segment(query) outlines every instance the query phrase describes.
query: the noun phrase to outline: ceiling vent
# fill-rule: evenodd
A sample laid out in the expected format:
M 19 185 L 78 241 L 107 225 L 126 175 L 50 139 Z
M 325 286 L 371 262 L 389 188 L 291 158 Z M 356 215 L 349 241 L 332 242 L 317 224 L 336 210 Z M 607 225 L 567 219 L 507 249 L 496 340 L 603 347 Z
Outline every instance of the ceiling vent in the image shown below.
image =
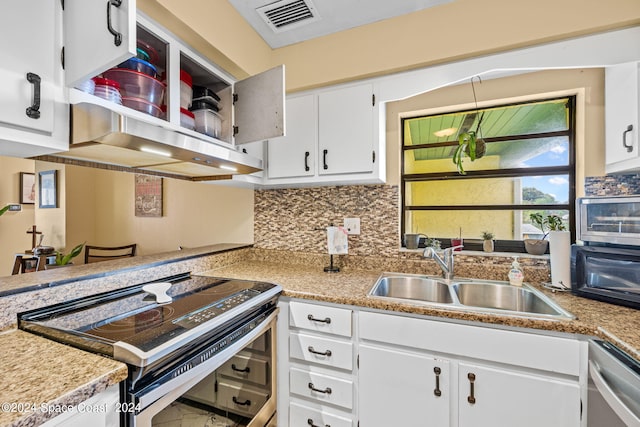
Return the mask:
M 313 5 L 310 0 L 281 0 L 256 9 L 258 13 L 271 29 L 275 32 L 282 32 L 302 26 L 310 23 L 319 20 L 319 16 L 316 9 Z

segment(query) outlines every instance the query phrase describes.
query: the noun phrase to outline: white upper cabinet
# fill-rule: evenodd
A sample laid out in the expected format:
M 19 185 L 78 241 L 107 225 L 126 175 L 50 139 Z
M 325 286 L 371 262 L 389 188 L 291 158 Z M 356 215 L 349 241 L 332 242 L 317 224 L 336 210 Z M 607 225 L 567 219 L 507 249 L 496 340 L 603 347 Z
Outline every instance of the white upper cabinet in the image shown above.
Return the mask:
M 375 161 L 375 150 L 373 145 L 374 97 L 372 84 L 364 84 L 320 93 L 318 97 L 319 117 L 318 129 L 319 141 L 320 175 L 372 172 Z
M 60 58 L 62 46 L 61 36 L 62 14 L 60 2 L 48 1 L 25 0 L 11 3 L 0 17 L 0 31 L 2 59 L 0 68 L 0 155 L 27 157 L 61 151 L 68 147 L 68 112 L 64 104 L 65 100 L 62 79 L 62 64 Z
M 638 136 L 640 121 L 640 74 L 639 69 L 640 63 L 632 62 L 605 68 L 605 124 L 606 146 L 606 173 L 613 173 L 640 170 L 640 141 Z
M 316 155 L 317 133 L 315 96 L 309 93 L 308 95 L 289 97 L 286 101 L 287 123 L 287 132 L 285 136 L 268 141 L 268 165 L 267 170 L 269 178 L 278 178 L 314 176 L 316 168 Z
M 268 144 L 267 178 L 263 183 L 269 186 L 283 186 L 335 184 L 361 184 L 384 183 L 386 175 L 384 127 L 385 123 L 385 106 L 375 101 L 375 83 L 367 82 L 353 85 L 338 86 L 292 95 L 287 98 L 287 135 L 283 138 L 271 139 Z
M 136 56 L 136 0 L 65 0 L 64 11 L 65 80 L 65 84 L 69 87 L 73 87 L 85 80 L 91 78 L 105 70 L 120 63 L 129 58 Z

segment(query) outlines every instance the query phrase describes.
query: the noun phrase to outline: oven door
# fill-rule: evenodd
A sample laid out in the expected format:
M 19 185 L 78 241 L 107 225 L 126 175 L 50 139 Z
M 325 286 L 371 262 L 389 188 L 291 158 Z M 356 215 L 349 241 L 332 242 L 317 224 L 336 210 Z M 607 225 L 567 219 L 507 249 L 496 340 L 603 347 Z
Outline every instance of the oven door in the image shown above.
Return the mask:
M 571 259 L 572 292 L 577 295 L 598 300 L 640 309 L 640 249 L 597 246 L 583 246 L 573 245 Z
M 129 426 L 146 427 L 157 425 L 199 425 L 222 426 L 265 426 L 274 419 L 276 406 L 275 328 L 277 312 L 276 310 L 250 332 L 222 350 L 212 348 L 217 354 L 183 373 L 179 374 L 176 378 L 157 387 L 146 387 L 147 391 L 129 396 L 130 405 L 136 409 L 136 413 L 131 413 L 128 422 Z M 206 348 L 201 354 L 206 354 Z

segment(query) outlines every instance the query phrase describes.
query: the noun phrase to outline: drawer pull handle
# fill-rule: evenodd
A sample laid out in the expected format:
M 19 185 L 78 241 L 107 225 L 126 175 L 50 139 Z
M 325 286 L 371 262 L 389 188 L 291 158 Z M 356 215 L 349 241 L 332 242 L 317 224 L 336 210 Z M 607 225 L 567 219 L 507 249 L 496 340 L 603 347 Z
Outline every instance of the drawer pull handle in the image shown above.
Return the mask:
M 623 132 L 622 137 L 623 146 L 626 148 L 627 152 L 632 152 L 633 150 L 633 144 L 627 144 L 627 135 L 628 133 L 633 131 L 633 125 L 629 124 L 631 125 L 628 125 L 625 131 Z
M 467 399 L 469 404 L 475 404 L 476 400 L 474 394 L 474 383 L 476 378 L 475 374 L 471 373 L 468 373 L 468 379 L 470 383 L 470 394 Z
M 435 396 L 439 397 L 443 394 L 442 393 L 440 389 L 440 379 L 441 369 L 438 367 L 434 367 L 435 378 L 436 382 L 434 393 Z
M 238 367 L 234 364 L 232 364 L 231 367 L 233 371 L 241 373 L 250 373 L 250 367 L 248 367 L 248 366 L 243 369 L 237 368 Z
M 114 46 L 120 46 L 122 42 L 122 34 L 114 29 L 111 22 L 111 6 L 118 7 L 122 6 L 122 0 L 109 0 L 107 3 L 107 28 L 109 32 L 114 36 Z
M 33 84 L 33 100 L 32 105 L 26 108 L 26 114 L 29 118 L 36 119 L 40 118 L 40 114 L 41 92 L 41 77 L 34 73 L 29 72 L 26 74 L 26 78 L 29 83 Z
M 309 418 L 307 421 L 307 424 L 312 427 L 322 427 L 322 426 L 314 424 L 314 423 L 313 419 Z M 324 427 L 332 427 L 328 424 L 325 424 Z
M 331 318 L 327 317 L 328 318 L 322 319 L 314 318 L 313 315 L 309 314 L 308 314 L 307 318 L 311 321 L 323 323 L 330 324 L 331 322 Z
M 238 401 L 238 400 L 235 395 L 234 397 L 233 395 L 232 400 L 236 405 L 245 406 L 249 406 L 251 405 L 251 401 L 248 399 L 243 402 Z
M 323 352 L 316 351 L 312 346 L 308 346 L 308 351 L 314 354 L 324 356 L 330 357 L 332 354 L 331 350 L 327 350 Z
M 327 387 L 323 390 L 315 388 L 313 383 L 309 381 L 308 385 L 309 389 L 310 389 L 313 391 L 326 394 L 331 394 L 332 392 L 331 388 Z

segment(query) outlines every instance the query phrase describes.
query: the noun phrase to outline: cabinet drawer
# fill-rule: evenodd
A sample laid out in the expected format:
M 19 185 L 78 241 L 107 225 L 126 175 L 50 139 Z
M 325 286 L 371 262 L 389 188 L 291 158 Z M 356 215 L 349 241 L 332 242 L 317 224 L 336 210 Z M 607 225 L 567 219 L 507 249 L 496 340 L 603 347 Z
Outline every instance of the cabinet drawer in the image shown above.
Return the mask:
M 247 387 L 236 383 L 219 380 L 218 385 L 218 392 L 215 406 L 219 408 L 226 408 L 233 413 L 252 417 L 259 411 L 266 402 L 269 396 L 267 391 L 259 390 Z
M 290 326 L 320 332 L 348 337 L 352 337 L 352 311 L 347 309 L 338 308 L 292 301 L 289 305 L 290 315 Z
M 312 362 L 328 366 L 350 370 L 353 368 L 353 344 L 350 342 L 339 341 L 335 339 L 308 335 L 295 332 L 291 332 L 289 340 L 290 357 L 308 362 Z
M 222 375 L 230 377 L 240 381 L 247 381 L 262 385 L 267 385 L 269 381 L 269 361 L 252 354 L 237 354 L 219 368 L 217 372 Z
M 320 402 L 333 404 L 348 409 L 352 409 L 353 405 L 353 381 L 339 378 L 319 373 L 315 373 L 293 367 L 290 371 L 290 392 L 299 395 L 316 400 Z
M 577 376 L 581 365 L 581 343 L 575 339 L 543 335 L 532 333 L 455 324 L 402 316 L 366 312 L 359 313 L 359 330 L 361 339 L 378 341 L 387 343 L 475 358 Z M 419 340 L 415 337 L 426 337 Z
M 334 427 L 352 427 L 354 423 L 349 419 L 333 414 L 326 410 L 322 410 L 314 409 L 294 403 L 290 403 L 289 420 L 289 424 L 292 426 L 309 426 L 313 425 L 323 427 L 327 426 Z

